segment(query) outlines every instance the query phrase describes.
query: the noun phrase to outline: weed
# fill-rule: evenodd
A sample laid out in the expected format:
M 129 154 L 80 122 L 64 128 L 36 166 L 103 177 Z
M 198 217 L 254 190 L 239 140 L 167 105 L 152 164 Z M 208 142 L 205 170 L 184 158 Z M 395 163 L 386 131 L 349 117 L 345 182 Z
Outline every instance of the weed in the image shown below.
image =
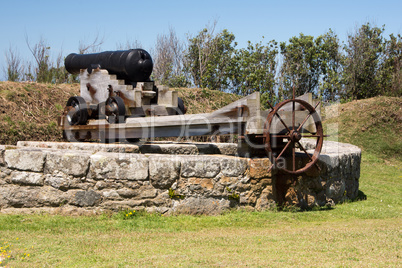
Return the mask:
M 55 107 L 58 111 L 62 111 L 63 110 L 63 106 L 60 104 L 56 103 L 55 106 Z
M 3 120 L 8 124 L 12 126 L 16 125 L 15 124 L 10 116 L 6 115 L 4 117 L 3 115 Z
M 7 240 L 1 239 L 0 242 L 0 267 L 7 267 L 7 266 L 12 260 L 24 261 L 30 258 L 31 254 L 27 252 L 27 247 L 23 250 L 14 246 L 11 242 Z M 18 242 L 19 238 L 17 237 L 14 242 Z
M 119 213 L 115 216 L 119 219 L 127 220 L 132 219 L 139 216 L 140 213 L 138 211 L 134 210 L 131 210 L 127 209 L 119 212 L 117 212 Z
M 169 188 L 169 193 L 168 193 L 170 198 L 173 199 L 183 199 L 186 197 L 183 195 L 178 194 L 171 188 Z
M 234 192 L 233 191 L 233 190 L 228 187 L 226 187 L 226 191 L 229 193 L 228 198 L 230 200 L 234 200 L 239 202 L 240 200 L 240 195 Z

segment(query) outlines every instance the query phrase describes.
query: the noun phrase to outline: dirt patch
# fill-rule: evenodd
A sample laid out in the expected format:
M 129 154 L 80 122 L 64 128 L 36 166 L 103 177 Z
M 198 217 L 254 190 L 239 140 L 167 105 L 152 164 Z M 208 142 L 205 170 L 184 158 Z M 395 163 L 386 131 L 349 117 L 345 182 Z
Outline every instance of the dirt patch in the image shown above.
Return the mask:
M 57 118 L 61 115 L 67 100 L 71 96 L 79 94 L 79 84 L 44 84 L 28 82 L 17 83 L 15 82 L 0 82 L 0 144 L 16 144 L 18 140 L 58 141 L 62 140 L 62 136 L 61 132 L 57 127 Z

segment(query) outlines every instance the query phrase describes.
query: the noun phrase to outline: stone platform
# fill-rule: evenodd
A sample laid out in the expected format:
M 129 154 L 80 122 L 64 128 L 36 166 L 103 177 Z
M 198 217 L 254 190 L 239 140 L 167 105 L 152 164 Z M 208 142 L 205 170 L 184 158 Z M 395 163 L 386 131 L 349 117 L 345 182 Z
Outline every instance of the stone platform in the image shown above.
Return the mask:
M 270 163 L 269 158 L 253 158 L 239 157 L 237 153 L 237 144 L 223 143 L 176 143 L 172 142 L 129 144 L 69 143 L 43 142 L 18 142 L 17 146 L 0 146 L 0 212 L 27 212 L 44 211 L 52 213 L 85 214 L 98 213 L 109 210 L 135 209 L 170 214 L 180 213 L 191 214 L 217 214 L 232 208 L 242 208 L 252 210 L 266 210 L 278 205 L 293 205 L 308 207 L 330 205 L 357 197 L 359 183 L 361 150 L 354 145 L 331 142 L 325 142 L 319 161 L 320 171 L 314 168 L 302 176 L 295 177 L 268 170 Z M 303 146 L 313 150 L 314 144 L 305 142 Z

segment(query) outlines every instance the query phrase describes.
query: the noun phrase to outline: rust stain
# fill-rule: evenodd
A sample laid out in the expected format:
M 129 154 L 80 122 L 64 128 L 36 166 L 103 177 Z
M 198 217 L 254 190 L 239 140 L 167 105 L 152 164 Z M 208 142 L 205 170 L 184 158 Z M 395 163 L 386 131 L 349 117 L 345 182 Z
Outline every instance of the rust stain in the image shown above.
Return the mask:
M 97 90 L 89 83 L 86 84 L 87 90 L 88 90 L 90 95 L 93 101 L 94 100 L 96 102 L 100 102 L 96 99 L 95 95 L 97 92 Z

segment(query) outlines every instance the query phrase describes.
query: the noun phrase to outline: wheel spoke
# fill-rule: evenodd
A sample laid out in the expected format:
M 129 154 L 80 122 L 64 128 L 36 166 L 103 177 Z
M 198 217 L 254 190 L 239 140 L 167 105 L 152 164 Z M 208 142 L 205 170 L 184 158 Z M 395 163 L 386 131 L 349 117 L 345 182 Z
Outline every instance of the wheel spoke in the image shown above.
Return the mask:
M 275 114 L 279 119 L 280 121 L 287 130 L 288 132 L 292 132 L 291 131 L 289 128 L 281 118 L 278 113 L 275 113 Z
M 286 144 L 284 148 L 278 156 L 278 157 L 275 158 L 275 163 L 276 161 L 276 160 L 282 156 L 282 155 L 286 150 L 291 142 L 291 140 L 289 140 L 287 144 Z
M 296 167 L 296 157 L 295 150 L 295 146 L 293 146 L 292 149 L 292 157 L 293 167 L 293 171 L 295 171 Z
M 302 135 L 302 138 L 311 138 L 316 137 L 320 137 L 323 135 L 315 134 L 312 134 L 308 135 Z
M 299 132 L 300 130 L 303 126 L 306 121 L 310 118 L 311 114 L 310 112 L 303 121 L 296 131 Z
M 312 114 L 310 111 L 309 113 L 306 118 L 305 118 L 301 124 L 298 128 L 297 131 L 299 132 L 300 130 L 308 119 L 309 119 Z M 314 108 L 314 110 L 317 108 L 320 103 L 319 101 Z
M 271 137 L 274 138 L 289 138 L 289 135 L 283 135 L 275 134 L 271 134 Z
M 312 157 L 311 156 L 302 145 L 299 141 L 298 143 L 300 147 L 309 158 L 311 162 L 312 160 L 312 162 L 314 161 Z M 315 164 L 319 171 L 321 171 L 321 169 L 316 162 Z
M 281 153 L 275 158 L 274 156 L 273 162 L 274 162 L 268 170 L 268 172 L 271 171 L 271 170 L 277 161 L 282 155 L 286 150 L 291 142 L 291 140 L 289 140 L 289 141 L 282 150 Z
M 287 130 L 289 133 L 290 131 L 290 129 L 288 127 L 281 118 L 277 112 L 275 112 L 275 114 L 278 118 L 280 121 L 284 126 Z M 269 106 L 270 106 L 273 111 L 274 109 L 274 108 L 268 100 L 267 102 Z
M 293 101 L 292 104 L 292 130 L 296 129 L 295 128 L 295 101 Z

